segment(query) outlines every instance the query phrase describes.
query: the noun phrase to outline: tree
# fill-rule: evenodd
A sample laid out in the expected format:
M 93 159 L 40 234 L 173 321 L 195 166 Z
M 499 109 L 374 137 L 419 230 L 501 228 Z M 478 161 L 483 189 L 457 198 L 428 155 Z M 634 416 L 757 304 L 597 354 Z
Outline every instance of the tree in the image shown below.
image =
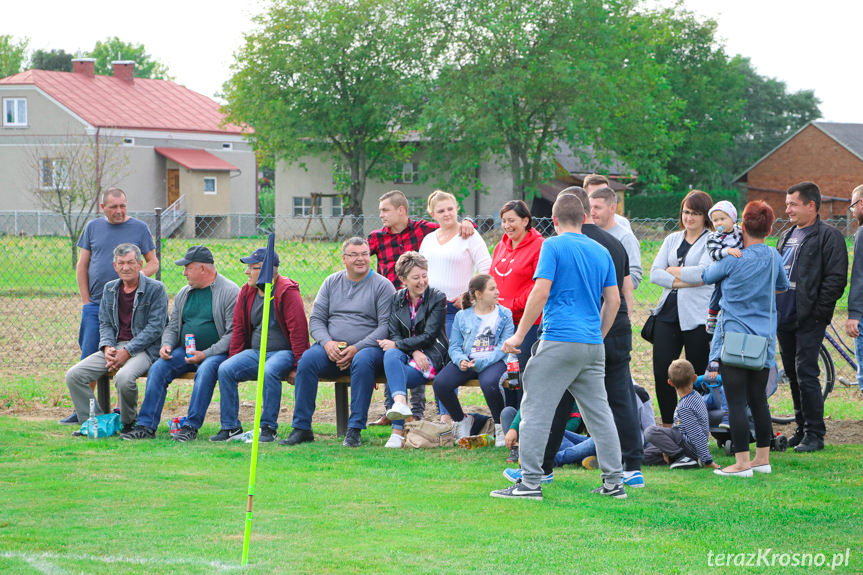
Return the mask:
M 254 127 L 252 141 L 257 148 L 265 149 L 277 159 L 292 163 L 308 156 L 338 159 L 350 174 L 347 213 L 361 216 L 367 178 L 392 171 L 387 158 L 398 152 L 400 137 L 414 125 L 421 102 L 420 80 L 423 76 L 425 38 L 421 24 L 430 20 L 423 2 L 400 2 L 393 0 L 275 0 L 266 13 L 256 17 L 257 30 L 245 36 L 245 44 L 235 56 L 233 77 L 224 85 L 228 120 Z
M 37 49 L 31 54 L 30 61 L 30 68 L 34 69 L 73 72 L 73 67 L 72 63 L 73 55 L 66 52 L 62 49 L 58 50 L 53 49 L 49 51 L 41 49 Z
M 21 71 L 25 58 L 26 49 L 29 41 L 25 39 L 15 42 L 11 35 L 0 35 L 0 79 L 17 73 Z
M 125 43 L 117 37 L 112 37 L 103 42 L 99 40 L 87 57 L 96 59 L 95 66 L 95 74 L 106 75 L 113 75 L 112 62 L 118 60 L 135 61 L 134 76 L 141 78 L 172 80 L 167 67 L 162 63 L 148 54 L 143 44 Z
M 74 269 L 77 262 L 77 242 L 86 224 L 91 218 L 104 190 L 116 185 L 126 174 L 128 159 L 125 151 L 119 143 L 110 141 L 97 133 L 95 136 L 70 134 L 53 141 L 45 140 L 30 148 L 29 161 L 32 178 L 31 190 L 41 207 L 57 214 L 61 217 L 70 240 L 71 252 L 71 264 Z

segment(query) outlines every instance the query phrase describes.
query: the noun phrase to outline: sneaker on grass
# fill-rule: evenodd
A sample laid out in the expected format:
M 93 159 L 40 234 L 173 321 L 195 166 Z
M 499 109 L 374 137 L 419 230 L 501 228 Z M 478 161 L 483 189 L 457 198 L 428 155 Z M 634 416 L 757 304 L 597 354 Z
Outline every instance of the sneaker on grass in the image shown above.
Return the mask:
M 262 425 L 260 431 L 259 442 L 264 443 L 273 442 L 277 437 L 277 430 L 272 427 L 268 425 Z
M 348 428 L 343 443 L 343 447 L 358 447 L 362 445 L 361 436 L 361 430 L 358 428 Z
M 58 423 L 62 425 L 75 425 L 79 423 L 79 420 L 76 412 L 74 412 L 66 418 L 59 420 Z
M 188 442 L 196 440 L 197 436 L 197 430 L 189 425 L 184 425 L 171 439 L 177 442 Z
M 122 424 L 122 427 L 120 431 L 120 435 L 123 436 L 122 435 L 130 433 L 136 426 L 136 422 L 132 422 L 127 424 Z
M 645 481 L 643 475 L 641 471 L 634 471 L 630 472 L 624 472 L 623 485 L 634 488 L 645 488 Z
M 523 499 L 530 500 L 542 500 L 542 489 L 540 485 L 534 488 L 527 487 L 523 482 L 519 481 L 518 482 L 505 489 L 489 492 L 491 497 L 500 498 Z
M 386 418 L 392 421 L 400 421 L 412 416 L 413 415 L 409 406 L 398 402 L 395 402 L 391 408 L 386 413 Z
M 508 468 L 504 470 L 503 474 L 506 478 L 514 483 L 522 481 L 522 469 Z M 553 472 L 549 474 L 543 474 L 540 481 L 541 485 L 547 485 L 552 483 L 554 479 L 554 475 Z
M 385 448 L 399 449 L 403 447 L 404 443 L 404 437 L 400 435 L 393 433 L 389 438 L 385 445 Z
M 137 426 L 128 432 L 121 434 L 120 439 L 129 441 L 148 439 L 155 439 L 155 430 L 144 426 Z
M 593 489 L 592 493 L 609 496 L 619 499 L 623 499 L 628 498 L 624 488 L 623 483 L 619 483 L 612 486 L 609 486 L 604 483 L 601 487 Z
M 473 416 L 465 414 L 462 420 L 453 423 L 453 438 L 456 443 L 458 440 L 471 435 L 470 433 L 473 423 Z
M 214 442 L 229 441 L 240 440 L 241 436 L 243 432 L 242 426 L 236 428 L 230 429 L 222 429 L 215 435 L 209 438 L 209 441 Z
M 669 467 L 672 469 L 695 468 L 699 467 L 699 462 L 687 456 L 684 456 L 677 459 L 671 463 Z

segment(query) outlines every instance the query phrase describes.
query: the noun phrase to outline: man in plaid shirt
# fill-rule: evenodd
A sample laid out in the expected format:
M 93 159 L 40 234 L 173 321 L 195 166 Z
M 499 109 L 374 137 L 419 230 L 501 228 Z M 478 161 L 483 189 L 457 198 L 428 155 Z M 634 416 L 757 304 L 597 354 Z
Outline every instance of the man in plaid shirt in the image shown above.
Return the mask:
M 410 251 L 418 251 L 425 236 L 439 228 L 438 223 L 410 219 L 408 215 L 408 200 L 401 191 L 393 190 L 382 195 L 379 199 L 379 214 L 383 224 L 382 228 L 371 232 L 368 239 L 371 254 L 377 257 L 377 272 L 390 280 L 398 291 L 402 286 L 395 272 L 395 264 L 401 254 Z M 423 385 L 410 390 L 410 404 L 415 419 L 422 419 L 425 407 L 425 389 Z M 470 237 L 476 231 L 472 221 L 466 219 L 461 222 L 460 235 L 464 238 Z M 390 421 L 383 416 L 369 425 L 389 425 Z M 388 409 L 393 403 L 385 388 L 385 405 Z

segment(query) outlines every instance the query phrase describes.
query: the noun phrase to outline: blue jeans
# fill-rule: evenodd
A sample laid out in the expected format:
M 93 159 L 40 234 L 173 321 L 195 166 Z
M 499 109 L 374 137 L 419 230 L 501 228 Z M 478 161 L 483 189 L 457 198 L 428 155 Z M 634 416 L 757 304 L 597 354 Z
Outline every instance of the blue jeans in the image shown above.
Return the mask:
M 292 425 L 294 429 L 311 430 L 311 423 L 315 408 L 318 384 L 321 377 L 336 378 L 345 374 L 335 363 L 329 359 L 323 346 L 315 343 L 300 359 L 295 380 L 295 405 Z M 382 371 L 384 353 L 379 347 L 368 347 L 357 352 L 351 362 L 349 370 L 350 374 L 351 400 L 348 428 L 365 429 L 376 375 Z
M 411 388 L 423 385 L 428 381 L 421 372 L 407 363 L 412 358 L 399 349 L 395 348 L 385 351 L 383 358 L 383 363 L 389 391 L 392 397 L 399 394 L 407 396 L 407 388 Z M 392 429 L 403 429 L 404 425 L 404 420 L 392 421 Z
M 80 359 L 87 357 L 98 351 L 100 338 L 98 313 L 99 311 L 99 303 L 89 302 L 82 307 L 82 314 L 78 338 L 81 355 Z
M 855 338 L 855 354 L 858 366 L 857 373 L 857 381 L 859 389 L 863 392 L 863 334 Z
M 554 466 L 559 467 L 568 464 L 580 464 L 583 459 L 587 457 L 596 455 L 596 448 L 593 438 L 577 434 L 567 430 L 564 435 L 561 445 L 554 457 Z
M 138 414 L 138 425 L 156 429 L 159 424 L 168 386 L 176 377 L 191 371 L 195 371 L 194 387 L 190 401 L 187 423 L 196 429 L 201 427 L 213 394 L 220 364 L 228 358 L 226 354 L 212 355 L 199 364 L 190 364 L 185 361 L 185 350 L 182 345 L 173 349 L 170 361 L 160 358 L 153 363 L 148 372 L 144 399 Z
M 256 349 L 247 349 L 224 361 L 218 368 L 218 378 L 220 393 L 221 429 L 234 429 L 241 426 L 238 416 L 239 405 L 238 382 L 257 380 L 260 352 Z M 282 380 L 287 378 L 294 365 L 294 354 L 290 349 L 273 352 L 267 352 L 265 361 L 263 391 L 263 402 L 261 414 L 261 426 L 266 425 L 276 429 L 282 391 Z

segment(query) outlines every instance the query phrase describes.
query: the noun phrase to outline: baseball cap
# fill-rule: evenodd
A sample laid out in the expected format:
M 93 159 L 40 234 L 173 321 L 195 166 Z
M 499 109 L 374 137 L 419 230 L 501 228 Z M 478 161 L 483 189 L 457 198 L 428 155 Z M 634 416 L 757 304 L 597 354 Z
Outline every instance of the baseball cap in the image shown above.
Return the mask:
M 266 249 L 264 246 L 253 251 L 252 254 L 246 257 L 240 258 L 240 262 L 247 264 L 261 263 L 264 259 L 266 254 Z M 279 266 L 279 257 L 277 253 L 274 253 L 274 266 L 277 267 Z
M 175 261 L 175 265 L 184 266 L 192 262 L 214 264 L 214 259 L 212 253 L 207 247 L 198 245 L 200 246 L 193 246 L 188 249 L 184 257 Z

